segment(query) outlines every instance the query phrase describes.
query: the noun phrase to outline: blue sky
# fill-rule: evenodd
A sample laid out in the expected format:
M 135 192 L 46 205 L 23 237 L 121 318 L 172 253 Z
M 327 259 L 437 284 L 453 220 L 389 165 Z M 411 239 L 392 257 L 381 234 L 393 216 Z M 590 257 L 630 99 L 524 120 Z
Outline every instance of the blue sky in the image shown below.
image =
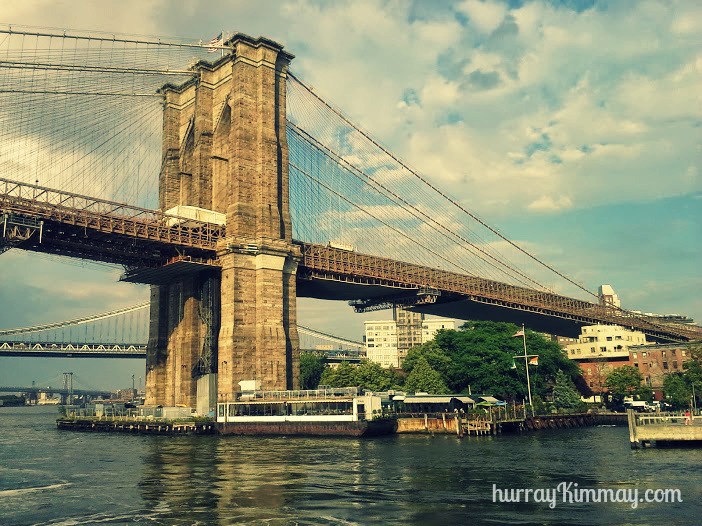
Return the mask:
M 425 2 L 351 0 L 347 2 L 278 1 L 178 2 L 134 0 L 97 2 L 31 0 L 0 4 L 0 22 L 51 27 L 209 39 L 223 29 L 274 38 L 296 55 L 291 68 L 305 81 L 437 185 L 513 239 L 592 290 L 604 282 L 613 285 L 626 308 L 652 312 L 688 314 L 702 323 L 702 277 L 700 271 L 702 228 L 702 3 L 691 1 L 599 2 L 595 1 Z M 12 252 L 0 256 L 0 327 L 69 318 L 143 301 L 148 296 L 144 287 L 115 283 L 120 270 Z M 300 300 L 300 323 L 359 339 L 366 316 L 354 315 L 345 304 Z M 144 375 L 139 364 L 107 361 L 103 367 L 75 362 L 74 369 L 84 369 L 114 388 L 131 381 L 132 371 Z M 0 383 L 66 369 L 66 364 L 31 363 L 0 358 Z

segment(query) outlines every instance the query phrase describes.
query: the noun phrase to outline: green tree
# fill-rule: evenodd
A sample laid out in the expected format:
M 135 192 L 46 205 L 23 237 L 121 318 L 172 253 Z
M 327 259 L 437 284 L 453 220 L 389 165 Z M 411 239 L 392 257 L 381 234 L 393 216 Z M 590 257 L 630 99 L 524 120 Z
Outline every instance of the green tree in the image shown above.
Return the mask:
M 354 366 L 353 366 L 347 362 L 343 362 L 336 369 L 326 368 L 323 373 L 320 384 L 328 385 L 332 387 L 349 387 L 356 386 L 356 383 L 354 371 Z
M 663 389 L 666 400 L 672 404 L 676 409 L 680 408 L 684 408 L 688 406 L 690 402 L 692 392 L 690 386 L 685 380 L 684 375 L 677 373 L 666 374 L 663 381 Z
M 417 361 L 420 357 L 424 357 L 431 367 L 438 372 L 445 378 L 450 374 L 451 370 L 454 365 L 451 359 L 437 343 L 434 339 L 428 342 L 409 350 L 402 364 L 402 368 L 407 374 L 411 373 Z
M 434 367 L 442 374 L 450 392 L 464 392 L 469 389 L 474 393 L 499 395 L 508 399 L 527 399 L 527 386 L 524 360 L 512 356 L 524 354 L 522 337 L 512 337 L 520 327 L 510 323 L 483 321 L 466 322 L 458 331 L 448 330 L 439 332 L 434 339 L 434 348 L 422 350 L 437 361 L 429 364 L 443 363 Z M 540 358 L 538 367 L 530 366 L 530 376 L 533 395 L 544 397 L 551 393 L 556 374 L 561 369 L 573 382 L 581 376 L 579 365 L 567 358 L 558 345 L 537 333 L 527 330 L 526 341 L 528 354 L 536 354 Z
M 390 369 L 384 369 L 377 363 L 368 361 L 364 361 L 359 365 L 355 367 L 354 374 L 355 384 L 362 389 L 374 391 L 385 391 L 397 386 L 399 380 L 395 372 Z
M 639 370 L 632 366 L 622 366 L 614 369 L 606 378 L 605 385 L 609 390 L 612 395 L 620 399 L 627 396 L 638 394 L 642 391 L 641 384 L 643 377 Z
M 419 357 L 414 364 L 412 371 L 407 377 L 405 383 L 405 389 L 410 392 L 425 392 L 433 394 L 447 394 L 449 391 L 440 373 L 433 369 L 425 357 Z
M 695 397 L 699 400 L 700 396 L 702 396 L 702 344 L 695 344 L 693 345 L 689 345 L 687 350 L 690 354 L 690 359 L 683 364 L 684 374 L 684 378 L 691 388 L 694 388 Z
M 564 372 L 559 370 L 556 374 L 555 380 L 555 384 L 553 388 L 553 402 L 556 407 L 562 409 L 575 409 L 581 405 L 580 395 L 573 382 Z
M 323 355 L 318 353 L 302 352 L 300 355 L 300 385 L 301 389 L 316 389 L 319 384 L 326 367 L 326 361 Z

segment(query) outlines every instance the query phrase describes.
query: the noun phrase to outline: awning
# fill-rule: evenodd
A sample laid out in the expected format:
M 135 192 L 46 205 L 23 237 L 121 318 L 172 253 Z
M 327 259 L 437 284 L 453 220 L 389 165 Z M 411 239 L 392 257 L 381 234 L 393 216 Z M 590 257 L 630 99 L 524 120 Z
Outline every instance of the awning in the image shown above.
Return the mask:
M 421 403 L 426 403 L 449 404 L 453 399 L 457 400 L 462 403 L 469 404 L 474 403 L 474 400 L 466 396 L 439 396 L 406 396 L 404 400 L 404 404 Z

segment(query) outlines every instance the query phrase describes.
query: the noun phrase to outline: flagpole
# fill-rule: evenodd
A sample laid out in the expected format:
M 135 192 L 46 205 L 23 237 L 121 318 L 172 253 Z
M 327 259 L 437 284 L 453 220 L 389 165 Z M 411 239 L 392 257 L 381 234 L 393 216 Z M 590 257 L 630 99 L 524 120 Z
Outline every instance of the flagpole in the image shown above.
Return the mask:
M 527 382 L 528 390 L 529 402 L 532 415 L 534 414 L 533 407 L 531 390 L 530 385 L 530 379 L 528 361 L 526 343 L 526 338 L 525 327 L 522 323 L 522 333 L 523 341 L 524 357 L 526 373 Z

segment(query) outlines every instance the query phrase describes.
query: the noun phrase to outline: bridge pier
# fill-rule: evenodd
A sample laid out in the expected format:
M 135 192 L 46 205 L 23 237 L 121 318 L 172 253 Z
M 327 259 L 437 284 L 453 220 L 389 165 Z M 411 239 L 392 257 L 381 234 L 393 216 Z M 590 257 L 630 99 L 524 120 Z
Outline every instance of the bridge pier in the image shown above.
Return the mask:
M 211 336 L 217 332 L 219 316 L 216 310 L 218 302 L 213 302 L 213 292 L 219 295 L 219 278 L 202 274 L 195 274 L 169 285 L 153 285 L 151 292 L 151 311 L 149 343 L 147 347 L 146 404 L 173 406 L 177 405 L 196 406 L 196 378 L 198 374 L 216 372 L 212 368 L 216 354 L 216 339 Z
M 230 41 L 234 51 L 213 63 L 196 63 L 197 77 L 180 86 L 164 85 L 164 162 L 160 180 L 159 197 L 162 210 L 184 205 L 212 210 L 226 216 L 226 237 L 218 242 L 217 259 L 213 264 L 221 267 L 219 303 L 215 308 L 219 332 L 206 371 L 195 367 L 202 359 L 203 323 L 198 314 L 204 310 L 196 275 L 152 287 L 152 308 L 149 345 L 147 353 L 147 404 L 195 406 L 197 402 L 196 375 L 217 372 L 218 399 L 229 400 L 242 380 L 255 380 L 262 389 L 281 390 L 299 387 L 299 343 L 296 324 L 296 272 L 301 253 L 293 243 L 289 206 L 288 149 L 286 133 L 286 80 L 288 64 L 293 57 L 274 41 L 237 34 Z

